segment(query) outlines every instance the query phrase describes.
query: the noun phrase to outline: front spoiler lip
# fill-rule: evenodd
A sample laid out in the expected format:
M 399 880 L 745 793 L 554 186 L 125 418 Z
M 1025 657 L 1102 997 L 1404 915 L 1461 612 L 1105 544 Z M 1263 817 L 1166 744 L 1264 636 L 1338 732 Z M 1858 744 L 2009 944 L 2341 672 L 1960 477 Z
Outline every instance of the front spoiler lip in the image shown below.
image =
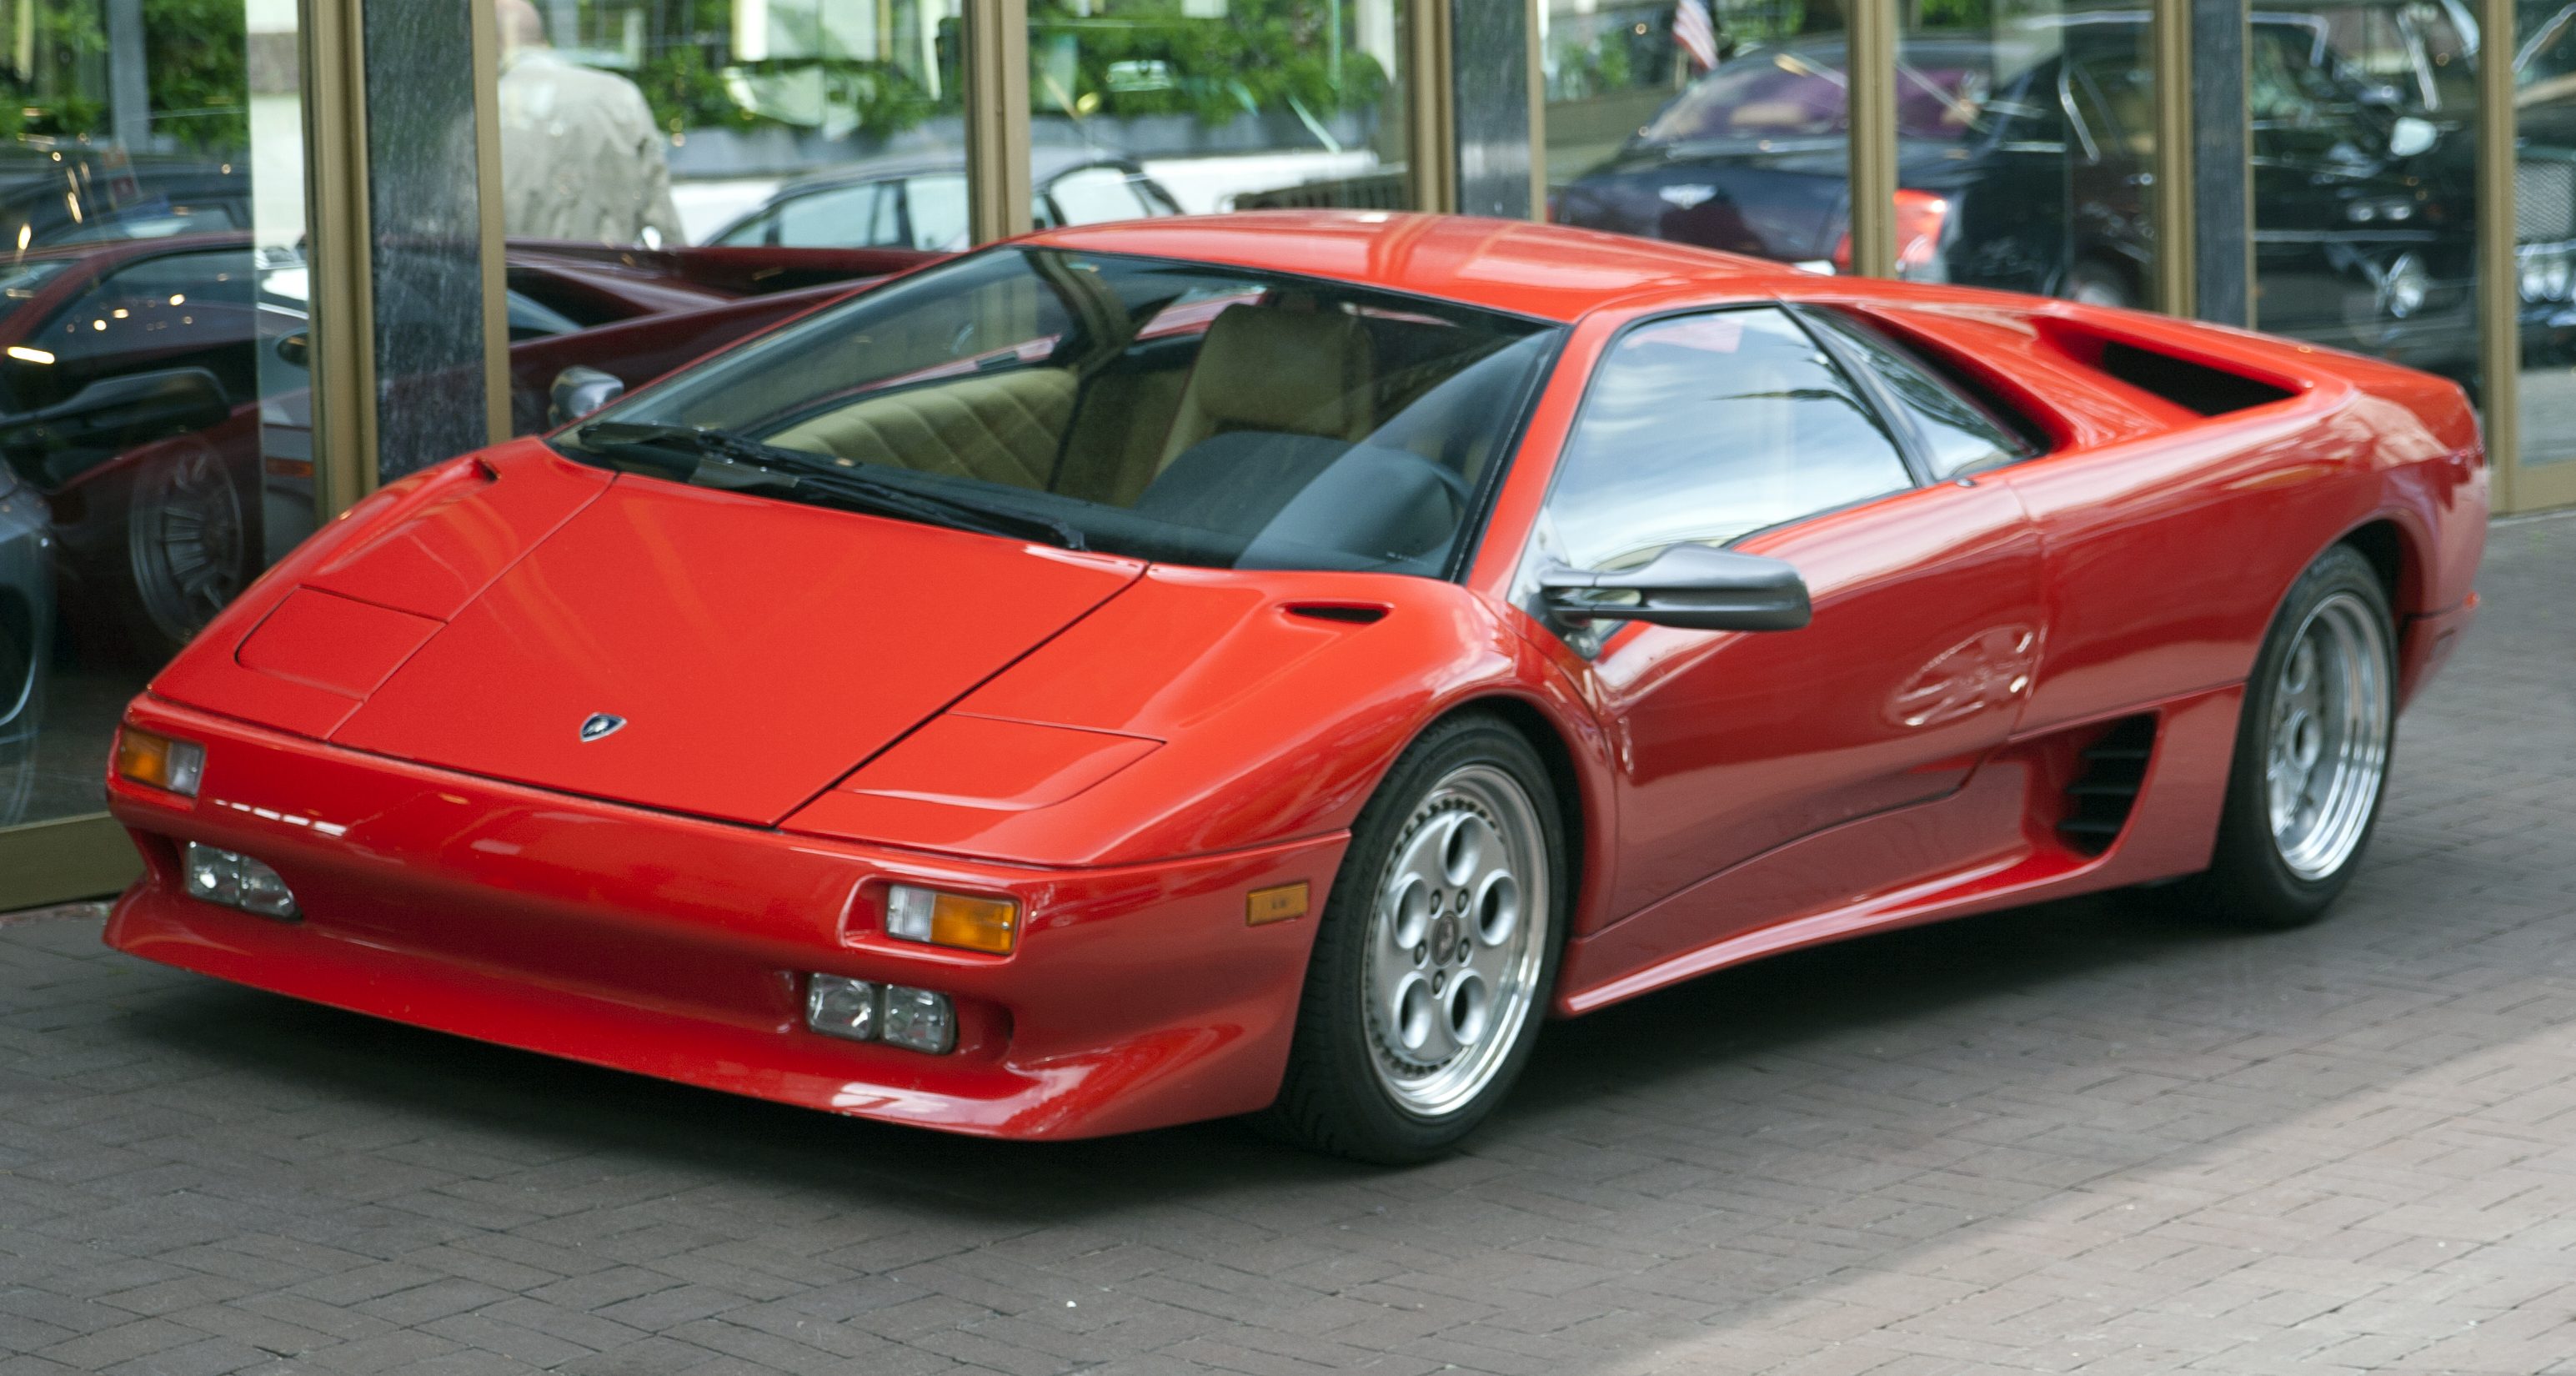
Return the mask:
M 1036 871 L 713 823 L 502 784 L 287 737 L 146 697 L 128 719 L 210 744 L 206 797 L 195 804 L 112 783 L 110 806 L 144 850 L 148 873 L 115 906 L 107 944 L 146 958 L 317 1003 L 588 1063 L 834 1112 L 990 1137 L 1063 1138 L 1121 1132 L 1260 1109 L 1275 1096 L 1293 1027 L 1313 920 L 1246 927 L 1245 891 L 1298 878 L 1327 890 L 1348 837 L 1338 834 L 1218 855 L 1102 870 Z M 1036 917 L 1013 956 L 995 957 L 900 944 L 847 922 L 848 900 L 870 877 L 910 875 L 1020 893 Z M 981 1016 L 950 1057 L 840 1041 L 802 1030 L 798 974 L 811 969 L 944 990 Z M 262 856 L 288 876 L 308 916 L 287 924 L 196 901 L 180 891 L 174 842 L 193 838 Z M 257 793 L 304 807 L 242 807 L 225 796 Z

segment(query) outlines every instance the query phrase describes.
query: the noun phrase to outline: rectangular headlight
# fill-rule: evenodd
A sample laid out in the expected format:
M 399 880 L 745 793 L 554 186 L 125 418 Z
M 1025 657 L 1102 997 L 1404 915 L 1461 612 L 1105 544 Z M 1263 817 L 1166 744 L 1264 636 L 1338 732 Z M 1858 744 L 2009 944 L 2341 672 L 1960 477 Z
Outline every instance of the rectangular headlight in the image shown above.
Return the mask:
M 1015 946 L 1018 913 L 1017 904 L 1011 899 L 958 895 L 910 885 L 889 885 L 886 903 L 887 934 L 906 940 L 994 954 L 1009 954 Z
M 281 919 L 299 917 L 299 909 L 284 880 L 273 869 L 255 858 L 191 841 L 183 849 L 183 867 L 188 894 L 201 900 Z
M 205 752 L 201 745 L 174 739 L 128 725 L 120 728 L 116 744 L 114 767 L 119 778 L 184 796 L 195 797 L 202 780 Z

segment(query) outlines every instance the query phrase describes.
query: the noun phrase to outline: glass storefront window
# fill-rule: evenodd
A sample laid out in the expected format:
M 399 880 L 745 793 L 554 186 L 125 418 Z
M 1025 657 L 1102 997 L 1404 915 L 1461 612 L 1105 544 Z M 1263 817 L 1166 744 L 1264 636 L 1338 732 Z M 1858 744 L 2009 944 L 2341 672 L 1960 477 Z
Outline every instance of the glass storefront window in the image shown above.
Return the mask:
M 887 245 L 932 239 L 939 220 L 940 176 L 953 177 L 963 206 L 962 0 L 497 0 L 502 50 L 500 94 L 507 231 L 511 237 L 654 247 Z M 870 168 L 933 181 L 916 213 L 905 195 L 854 194 L 849 186 L 879 181 Z M 919 214 L 926 227 L 906 230 L 907 212 Z M 829 198 L 819 205 L 790 206 L 811 195 Z
M 23 0 L 13 7 L 14 40 L 0 43 L 0 255 L 0 573 L 0 826 L 99 811 L 104 757 L 122 706 L 163 661 L 269 562 L 313 528 L 300 54 L 295 0 Z
M 1547 99 L 1549 218 L 1560 223 L 1666 239 L 1826 268 L 1848 253 L 1847 47 L 1842 9 L 1830 0 L 1718 0 L 1706 6 L 1613 4 L 1589 0 L 1548 0 L 1541 44 Z M 1918 81 L 1911 87 L 1938 106 L 1941 96 Z
M 1031 0 L 1029 45 L 1034 220 L 1038 225 L 1268 207 L 1343 206 L 1405 210 L 1415 203 L 1406 164 L 1402 71 L 1403 0 Z
M 2520 458 L 2526 469 L 2576 467 L 2576 5 L 2518 5 L 2523 24 L 2515 68 L 2517 292 L 2521 303 Z
M 1908 7 L 1895 67 L 1899 189 L 1894 209 L 1900 276 L 2143 305 L 2152 279 L 2153 85 L 2146 11 L 1956 0 Z M 1821 272 L 1850 270 L 1848 49 L 1841 10 L 1830 3 L 1712 5 L 1704 29 L 1690 5 L 1615 6 L 1592 0 L 1551 0 L 1545 42 L 1552 219 L 1784 260 Z
M 2475 385 L 2479 359 L 2475 234 L 2477 223 L 2474 58 L 2461 50 L 2475 29 L 2464 13 L 2427 0 L 2386 0 L 2257 13 L 2249 27 L 2247 60 L 2255 266 L 2255 325 L 2261 329 L 2386 358 Z

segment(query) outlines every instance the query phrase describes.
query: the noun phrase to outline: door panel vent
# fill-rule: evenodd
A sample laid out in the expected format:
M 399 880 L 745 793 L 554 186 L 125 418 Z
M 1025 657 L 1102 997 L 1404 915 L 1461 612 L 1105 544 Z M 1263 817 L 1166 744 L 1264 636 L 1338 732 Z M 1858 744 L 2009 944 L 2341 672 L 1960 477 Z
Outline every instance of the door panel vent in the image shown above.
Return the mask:
M 2141 714 L 2114 722 L 2096 742 L 2080 751 L 2081 767 L 2067 790 L 2068 811 L 2058 827 L 2070 849 L 2094 856 L 2107 850 L 2127 824 L 2146 775 L 2156 737 L 2156 718 Z

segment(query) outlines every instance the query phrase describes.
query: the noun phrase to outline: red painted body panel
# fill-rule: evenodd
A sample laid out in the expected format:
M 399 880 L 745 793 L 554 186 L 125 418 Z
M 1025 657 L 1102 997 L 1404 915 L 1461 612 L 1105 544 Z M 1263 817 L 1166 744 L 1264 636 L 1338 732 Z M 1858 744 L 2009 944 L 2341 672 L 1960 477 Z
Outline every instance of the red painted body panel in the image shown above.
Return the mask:
M 2471 618 L 2487 477 L 2465 401 L 2449 383 L 2305 346 L 2112 311 L 1929 286 L 1816 278 L 1712 254 L 1542 227 L 1420 217 L 1282 213 L 1048 233 L 1041 241 L 1337 276 L 1571 322 L 1464 578 L 1162 567 L 600 473 L 522 443 L 369 499 L 237 602 L 134 708 L 135 722 L 210 744 L 206 796 L 194 806 L 119 784 L 110 799 L 153 863 L 109 928 L 121 948 L 279 991 L 561 1055 L 844 1112 L 1016 1137 L 1108 1132 L 1256 1108 L 1276 1089 L 1315 919 L 1247 927 L 1245 893 L 1302 878 L 1320 915 L 1351 826 L 1390 764 L 1429 723 L 1464 707 L 1502 712 L 1553 757 L 1580 874 L 1557 1010 L 1575 1014 L 1737 961 L 1857 933 L 2193 872 L 2209 862 L 2248 669 L 2283 590 L 2325 547 L 2349 537 L 2389 563 L 2404 691 L 2417 691 Z M 1760 533 L 1744 547 L 1795 563 L 1815 595 L 1808 629 L 1755 635 L 1621 627 L 1589 659 L 1524 609 L 1523 554 L 1595 360 L 1625 324 L 1661 312 L 1767 297 L 1863 310 L 2024 412 L 2050 452 L 1963 483 L 1908 491 Z M 944 1059 L 810 1037 L 796 1018 L 798 970 L 916 983 L 958 995 L 965 1041 Z M 886 939 L 872 897 L 890 875 L 1021 898 L 1031 920 L 1011 957 L 935 951 Z M 2143 718 L 2157 743 L 2127 828 L 2097 852 L 2059 832 L 2083 746 Z M 183 898 L 170 871 L 175 839 L 208 839 L 277 864 L 310 914 L 289 927 Z M 2206 418 L 2097 367 L 2108 339 L 2276 383 L 2284 399 Z M 574 726 L 597 710 L 637 723 L 598 746 L 577 743 Z M 353 616 L 347 663 L 322 664 L 331 615 Z M 406 654 L 394 614 L 442 625 Z
M 157 960 L 324 1003 L 633 1071 L 830 1110 L 979 1133 L 1046 1138 L 1123 1131 L 1260 1106 L 1276 1089 L 1312 923 L 1244 926 L 1245 889 L 1302 880 L 1323 900 L 1344 843 L 1338 835 L 1141 869 L 1050 872 L 825 842 L 607 804 L 368 757 L 143 699 L 135 722 L 210 745 L 202 797 L 190 808 L 134 786 L 112 785 L 111 807 L 142 836 L 150 874 L 117 905 L 108 942 Z M 798 976 L 807 970 L 943 989 L 960 1001 L 960 1050 L 945 1057 L 823 1038 L 801 1029 Z M 1010 957 L 939 951 L 883 936 L 877 896 L 890 879 L 1017 896 L 1033 917 Z M 287 924 L 186 899 L 175 875 L 175 840 L 199 840 L 260 855 L 286 876 L 306 916 Z

